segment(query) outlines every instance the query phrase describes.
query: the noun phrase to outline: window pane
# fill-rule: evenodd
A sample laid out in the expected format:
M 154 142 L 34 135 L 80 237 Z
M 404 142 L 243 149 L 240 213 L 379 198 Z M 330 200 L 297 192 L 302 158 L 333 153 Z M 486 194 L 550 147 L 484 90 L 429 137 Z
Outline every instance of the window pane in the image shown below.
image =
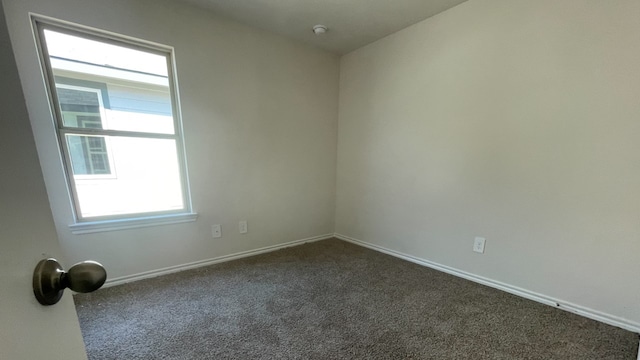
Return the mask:
M 156 139 L 129 137 L 104 137 L 82 136 L 70 134 L 66 136 L 71 155 L 74 172 L 73 180 L 75 184 L 81 216 L 85 218 L 90 217 L 176 210 L 184 209 L 184 205 L 176 145 L 176 141 L 172 139 Z M 76 171 L 76 158 L 79 164 L 78 169 L 89 164 L 93 170 L 100 169 L 104 171 L 109 168 L 109 157 L 100 152 L 102 144 L 108 144 L 114 170 L 111 176 L 84 176 Z M 89 149 L 96 149 L 94 153 L 90 153 L 90 158 L 73 156 L 72 144 L 82 146 L 84 139 Z
M 167 56 L 93 40 L 46 29 L 44 32 L 51 66 L 55 80 L 57 95 L 65 127 L 90 127 L 113 130 L 175 134 L 171 95 L 169 85 Z M 77 120 L 78 116 L 90 116 L 100 117 L 100 122 L 84 126 Z
M 129 71 L 156 75 L 165 77 L 168 75 L 165 57 L 160 55 L 145 51 L 139 50 L 69 34 L 48 29 L 44 30 L 49 56 L 53 58 L 62 58 L 84 63 L 119 69 L 124 69 Z

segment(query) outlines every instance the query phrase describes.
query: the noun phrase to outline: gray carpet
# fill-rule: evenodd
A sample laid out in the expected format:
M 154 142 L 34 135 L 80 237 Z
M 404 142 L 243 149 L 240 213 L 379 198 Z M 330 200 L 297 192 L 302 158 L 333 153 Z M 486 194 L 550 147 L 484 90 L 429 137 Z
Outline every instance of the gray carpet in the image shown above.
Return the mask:
M 636 359 L 639 335 L 563 311 L 347 243 L 333 239 L 286 249 L 253 257 L 99 290 L 91 294 L 76 295 L 75 300 L 89 359 L 564 359 Z

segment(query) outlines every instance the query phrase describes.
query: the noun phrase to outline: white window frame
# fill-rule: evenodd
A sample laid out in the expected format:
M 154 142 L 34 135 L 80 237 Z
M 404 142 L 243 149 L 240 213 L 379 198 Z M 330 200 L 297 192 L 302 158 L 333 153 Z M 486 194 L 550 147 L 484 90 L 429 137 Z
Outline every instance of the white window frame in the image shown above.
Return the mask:
M 42 16 L 32 14 L 32 24 L 43 73 L 45 85 L 52 114 L 52 120 L 55 128 L 60 158 L 64 166 L 65 178 L 69 193 L 75 223 L 68 225 L 74 234 L 78 234 L 143 227 L 165 224 L 193 221 L 197 220 L 197 214 L 193 213 L 188 178 L 183 133 L 175 67 L 175 57 L 173 47 L 155 43 Z M 45 29 L 93 40 L 117 45 L 160 55 L 166 58 L 174 128 L 174 134 L 169 134 L 72 127 L 65 126 L 57 98 L 56 85 L 44 33 Z M 70 156 L 65 138 L 67 134 L 86 135 L 103 135 L 107 141 L 109 136 L 119 136 L 164 139 L 171 139 L 175 141 L 180 174 L 183 205 L 181 209 L 163 211 L 88 217 L 82 217 L 76 189 Z M 58 84 L 57 86 L 67 87 L 70 85 Z M 115 163 L 111 170 L 115 174 Z

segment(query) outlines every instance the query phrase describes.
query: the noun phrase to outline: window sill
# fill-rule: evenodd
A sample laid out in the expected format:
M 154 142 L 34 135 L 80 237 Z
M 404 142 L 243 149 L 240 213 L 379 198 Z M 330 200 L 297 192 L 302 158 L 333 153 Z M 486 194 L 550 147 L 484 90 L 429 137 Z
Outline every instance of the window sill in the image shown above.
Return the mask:
M 71 232 L 76 235 L 83 234 L 122 230 L 147 227 L 196 221 L 198 214 L 196 213 L 183 213 L 179 214 L 176 214 L 124 219 L 89 222 L 78 223 L 69 225 Z

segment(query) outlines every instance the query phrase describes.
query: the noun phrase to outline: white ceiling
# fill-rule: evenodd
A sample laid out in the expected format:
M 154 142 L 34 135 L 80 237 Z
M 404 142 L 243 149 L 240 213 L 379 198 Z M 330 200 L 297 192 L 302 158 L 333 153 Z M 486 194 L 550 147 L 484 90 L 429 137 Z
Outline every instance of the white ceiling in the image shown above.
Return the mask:
M 307 43 L 338 54 L 344 54 L 464 2 L 465 0 L 182 0 L 211 10 L 220 15 L 254 27 L 262 29 Z M 312 33 L 312 27 L 317 24 L 326 25 L 330 30 L 319 37 Z

